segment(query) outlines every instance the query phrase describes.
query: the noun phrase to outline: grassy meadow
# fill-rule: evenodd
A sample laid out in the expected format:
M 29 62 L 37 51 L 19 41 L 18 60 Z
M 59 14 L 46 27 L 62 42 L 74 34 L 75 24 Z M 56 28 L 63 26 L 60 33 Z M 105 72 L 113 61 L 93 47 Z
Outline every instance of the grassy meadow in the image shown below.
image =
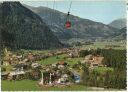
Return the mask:
M 5 91 L 74 91 L 72 90 L 77 91 L 82 91 L 87 90 L 87 87 L 86 87 L 82 85 L 72 84 L 74 85 L 59 87 L 39 87 L 37 83 L 37 81 L 27 80 L 16 81 L 12 81 L 2 80 L 2 90 Z
M 111 47 L 114 49 L 126 49 L 126 43 L 122 42 L 94 42 L 94 44 L 88 45 L 84 45 L 79 48 L 86 49 L 90 49 L 88 48 L 93 49 L 102 48 L 106 48 L 107 45 L 111 46 L 116 45 L 118 46 L 116 47 Z

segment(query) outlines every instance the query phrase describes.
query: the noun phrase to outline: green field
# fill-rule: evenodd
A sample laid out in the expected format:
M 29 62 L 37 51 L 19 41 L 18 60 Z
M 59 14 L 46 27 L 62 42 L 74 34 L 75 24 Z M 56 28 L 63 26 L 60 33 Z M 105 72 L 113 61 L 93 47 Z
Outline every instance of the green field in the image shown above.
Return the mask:
M 74 91 L 72 90 L 76 91 L 80 91 L 81 90 L 82 91 L 87 90 L 87 87 L 86 87 L 82 85 L 76 85 L 75 83 L 75 85 L 60 87 L 40 87 L 37 85 L 37 81 L 28 80 L 16 81 L 12 81 L 2 80 L 2 91 L 42 91 L 40 90 L 45 91 L 51 91 L 49 90 L 54 91 Z
M 78 63 L 78 61 L 80 61 L 84 59 L 82 58 L 67 58 L 67 55 L 65 54 L 61 54 L 63 55 L 53 56 L 46 59 L 42 59 L 40 62 L 39 60 L 40 64 L 45 65 L 56 63 L 61 61 L 65 61 L 66 62 L 71 66 Z
M 56 63 L 62 60 L 64 60 L 64 57 L 67 55 L 64 54 L 62 55 L 54 56 L 44 59 L 43 58 L 40 62 L 39 60 L 40 64 L 46 65 Z
M 2 89 L 0 90 L 5 91 L 106 91 L 104 90 L 109 91 L 113 91 L 111 90 L 116 91 L 118 90 L 116 89 L 106 89 L 95 87 L 87 87 L 83 85 L 78 84 L 74 84 L 69 86 L 65 86 L 61 87 L 63 86 L 56 87 L 58 86 L 54 87 L 39 87 L 37 83 L 37 81 L 27 80 L 16 81 L 12 81 L 2 80 L 1 84 L 2 82 L 2 88 L 1 86 Z
M 98 67 L 93 70 L 96 71 L 100 74 L 104 74 L 106 71 L 113 72 L 113 68 L 107 67 Z
M 106 45 L 116 45 L 120 47 L 115 47 L 112 49 L 126 49 L 126 43 L 122 42 L 94 42 L 94 44 L 88 45 L 84 45 L 79 48 L 87 49 L 90 48 L 91 49 L 104 48 L 105 48 Z

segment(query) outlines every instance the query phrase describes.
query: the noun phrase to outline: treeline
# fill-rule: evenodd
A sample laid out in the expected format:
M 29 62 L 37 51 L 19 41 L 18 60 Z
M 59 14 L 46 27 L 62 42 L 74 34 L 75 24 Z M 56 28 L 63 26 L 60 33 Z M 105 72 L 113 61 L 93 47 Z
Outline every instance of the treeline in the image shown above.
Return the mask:
M 109 88 L 122 89 L 126 89 L 127 84 L 126 83 L 126 63 L 127 65 L 126 60 L 126 50 L 118 50 L 110 49 L 112 50 L 104 49 L 96 49 L 98 50 L 94 50 L 86 51 L 88 50 L 82 51 L 81 50 L 80 55 L 83 56 L 89 54 L 97 54 L 103 56 L 104 58 L 103 64 L 105 64 L 108 68 L 112 68 L 114 70 L 107 70 L 106 68 L 106 71 L 101 73 L 100 72 L 95 70 L 95 69 L 91 71 L 89 71 L 89 69 L 87 65 L 84 65 L 83 69 L 84 71 L 82 78 L 82 84 L 86 85 L 87 86 L 93 86 L 100 87 Z

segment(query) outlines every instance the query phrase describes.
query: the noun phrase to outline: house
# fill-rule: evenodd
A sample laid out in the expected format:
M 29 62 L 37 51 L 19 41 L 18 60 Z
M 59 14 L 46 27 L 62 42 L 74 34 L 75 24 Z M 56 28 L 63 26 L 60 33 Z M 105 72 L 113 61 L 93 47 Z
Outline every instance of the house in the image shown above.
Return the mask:
M 8 79 L 11 80 L 18 80 L 23 78 L 25 74 L 25 71 L 13 71 L 8 74 Z
M 79 83 L 80 81 L 80 75 L 76 74 L 74 74 L 74 77 L 75 83 Z
M 75 83 L 80 83 L 81 78 L 79 73 L 73 70 L 71 71 L 73 74 Z
M 74 49 L 72 50 L 68 53 L 68 56 L 71 58 L 79 57 L 79 51 L 81 50 L 77 49 Z
M 37 63 L 32 63 L 31 66 L 33 68 L 37 68 L 41 66 Z
M 64 61 L 62 61 L 57 64 L 62 65 L 66 66 L 68 64 Z
M 90 67 L 94 67 L 103 66 L 102 62 L 104 58 L 105 57 L 97 56 L 99 55 L 93 57 L 93 61 L 90 66 Z
M 57 83 L 60 84 L 64 84 L 68 82 L 69 82 L 68 77 L 68 76 L 69 75 L 65 74 L 63 75 L 58 79 Z
M 20 59 L 24 56 L 21 55 L 19 56 L 15 56 L 19 59 Z
M 68 54 L 70 58 L 73 58 L 74 57 L 73 53 L 70 53 Z
M 56 67 L 58 65 L 55 63 L 51 65 L 53 66 L 51 67 Z
M 8 78 L 8 74 L 10 73 L 5 72 L 1 72 L 1 78 L 2 80 L 6 80 Z
M 48 53 L 47 56 L 49 57 L 51 57 L 55 54 L 51 53 Z
M 80 62 L 83 63 L 87 63 L 93 59 L 93 57 L 90 53 L 90 55 L 85 56 L 84 60 Z
M 55 54 L 55 55 L 59 55 L 63 54 L 63 52 L 58 50 Z
M 22 63 L 15 65 L 14 68 L 15 70 L 20 71 L 26 70 L 30 68 L 29 65 Z
M 26 57 L 23 61 L 24 62 L 28 62 L 29 61 Z
M 63 68 L 68 65 L 66 62 L 62 61 L 57 64 L 57 65 L 59 69 Z
M 81 62 L 84 63 L 91 65 L 90 66 L 90 68 L 95 68 L 96 67 L 103 66 L 102 62 L 104 58 L 104 57 L 97 55 L 96 56 L 92 55 L 87 55 L 84 60 L 84 61 Z
M 29 53 L 27 57 L 29 61 L 34 61 L 35 59 L 33 54 L 31 53 Z

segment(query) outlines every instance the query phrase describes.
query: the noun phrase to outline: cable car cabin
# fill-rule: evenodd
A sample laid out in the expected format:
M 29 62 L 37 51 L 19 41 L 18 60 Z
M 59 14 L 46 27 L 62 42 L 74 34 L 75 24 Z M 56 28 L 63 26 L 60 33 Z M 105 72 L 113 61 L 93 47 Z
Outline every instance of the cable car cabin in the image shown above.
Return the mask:
M 71 22 L 70 21 L 66 21 L 65 26 L 68 30 L 71 26 Z

